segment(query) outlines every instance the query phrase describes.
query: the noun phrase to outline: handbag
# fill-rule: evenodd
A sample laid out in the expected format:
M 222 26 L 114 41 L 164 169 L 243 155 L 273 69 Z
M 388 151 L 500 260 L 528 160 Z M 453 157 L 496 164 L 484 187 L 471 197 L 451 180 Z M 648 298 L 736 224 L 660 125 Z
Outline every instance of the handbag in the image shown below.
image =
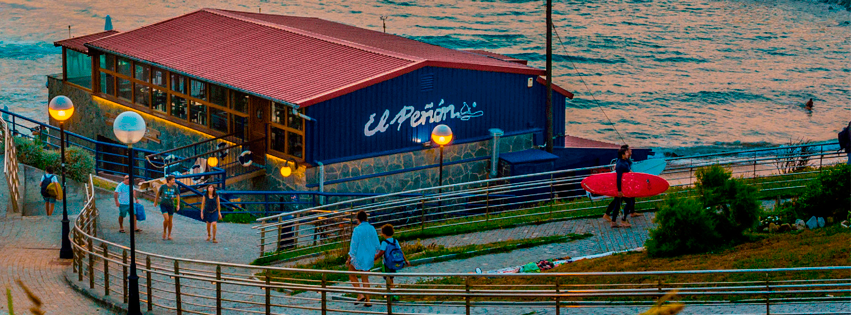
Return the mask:
M 146 219 L 144 208 L 140 203 L 135 203 L 135 214 L 137 221 L 145 221 Z

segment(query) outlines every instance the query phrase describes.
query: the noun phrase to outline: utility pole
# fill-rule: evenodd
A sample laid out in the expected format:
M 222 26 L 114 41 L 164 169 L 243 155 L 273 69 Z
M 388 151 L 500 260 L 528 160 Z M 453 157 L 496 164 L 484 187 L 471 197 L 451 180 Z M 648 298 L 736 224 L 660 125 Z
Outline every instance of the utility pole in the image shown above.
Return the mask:
M 546 23 L 546 78 L 546 129 L 545 133 L 546 141 L 545 143 L 547 152 L 552 153 L 553 151 L 553 139 L 554 133 L 553 118 L 552 95 L 552 13 L 552 0 L 547 0 Z
M 386 33 L 386 21 L 388 17 L 383 15 L 379 18 L 382 20 L 383 28 L 383 32 Z

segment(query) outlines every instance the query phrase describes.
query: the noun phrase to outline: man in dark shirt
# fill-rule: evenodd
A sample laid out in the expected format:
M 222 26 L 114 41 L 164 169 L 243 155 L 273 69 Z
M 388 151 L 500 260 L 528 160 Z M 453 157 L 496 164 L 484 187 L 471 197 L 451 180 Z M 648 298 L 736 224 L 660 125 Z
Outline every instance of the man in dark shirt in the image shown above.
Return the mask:
M 621 226 L 624 227 L 631 227 L 631 224 L 626 220 L 627 215 L 640 216 L 640 214 L 634 213 L 635 202 L 635 198 L 624 197 L 622 191 L 622 182 L 623 174 L 631 171 L 632 162 L 630 159 L 632 151 L 627 145 L 623 145 L 619 150 L 615 169 L 617 176 L 617 181 L 618 195 L 609 205 L 603 217 L 604 219 L 611 220 L 611 227 L 616 228 Z M 617 220 L 618 213 L 619 213 L 622 201 L 626 202 L 623 213 L 622 225 L 618 225 Z

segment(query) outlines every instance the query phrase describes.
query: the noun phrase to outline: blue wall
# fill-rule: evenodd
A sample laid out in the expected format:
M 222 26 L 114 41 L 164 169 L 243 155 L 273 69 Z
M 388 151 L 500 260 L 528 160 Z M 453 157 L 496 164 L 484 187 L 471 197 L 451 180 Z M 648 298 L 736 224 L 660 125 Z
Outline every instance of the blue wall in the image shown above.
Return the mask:
M 514 74 L 430 67 L 426 67 L 409 73 L 306 108 L 306 114 L 318 121 L 309 123 L 306 138 L 306 161 L 311 162 L 320 161 L 327 164 L 387 154 L 423 149 L 421 142 L 429 141 L 430 133 L 434 126 L 442 123 L 452 128 L 456 143 L 484 140 L 490 137 L 488 128 L 500 128 L 508 135 L 534 132 L 543 133 L 545 126 L 545 86 L 535 82 L 532 88 L 527 88 L 527 80 L 535 76 Z M 481 116 L 463 120 L 459 118 L 452 119 L 447 112 L 445 120 L 425 123 L 412 127 L 410 122 L 417 114 L 407 118 L 401 126 L 397 122 L 390 124 L 405 106 L 413 107 L 414 111 L 424 112 L 454 105 L 454 113 L 461 112 L 465 102 L 472 115 L 481 111 Z M 553 99 L 555 135 L 564 132 L 564 119 L 565 97 L 553 91 Z M 375 129 L 386 110 L 390 110 L 386 122 L 389 126 L 385 131 L 366 136 L 364 129 L 371 115 L 375 115 L 369 129 Z M 544 138 L 538 135 L 535 142 L 542 143 Z M 428 110 L 424 107 L 432 102 L 434 106 Z M 433 80 L 428 80 L 428 75 L 433 75 Z M 442 99 L 444 104 L 439 106 Z

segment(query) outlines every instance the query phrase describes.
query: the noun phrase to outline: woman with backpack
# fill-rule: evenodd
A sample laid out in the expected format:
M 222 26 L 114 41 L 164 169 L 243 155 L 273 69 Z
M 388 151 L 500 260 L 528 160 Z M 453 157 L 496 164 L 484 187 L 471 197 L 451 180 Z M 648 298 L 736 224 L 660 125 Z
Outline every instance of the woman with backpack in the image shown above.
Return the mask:
M 43 175 L 40 181 L 40 188 L 41 194 L 45 203 L 45 208 L 47 216 L 51 216 L 54 210 L 56 201 L 58 196 L 55 190 L 49 190 L 49 185 L 55 183 L 58 187 L 59 182 L 55 174 L 52 166 L 47 166 L 45 169 L 46 174 Z
M 387 273 L 395 273 L 406 266 L 411 266 L 411 264 L 404 255 L 401 249 L 401 245 L 393 238 L 394 232 L 394 227 L 390 224 L 385 224 L 381 229 L 381 234 L 385 239 L 379 244 L 379 251 L 375 256 L 374 260 L 382 259 L 383 263 L 382 272 Z M 383 278 L 388 279 L 388 284 L 391 289 L 393 286 L 393 276 L 386 276 Z M 389 299 L 398 300 L 398 296 L 390 296 Z

